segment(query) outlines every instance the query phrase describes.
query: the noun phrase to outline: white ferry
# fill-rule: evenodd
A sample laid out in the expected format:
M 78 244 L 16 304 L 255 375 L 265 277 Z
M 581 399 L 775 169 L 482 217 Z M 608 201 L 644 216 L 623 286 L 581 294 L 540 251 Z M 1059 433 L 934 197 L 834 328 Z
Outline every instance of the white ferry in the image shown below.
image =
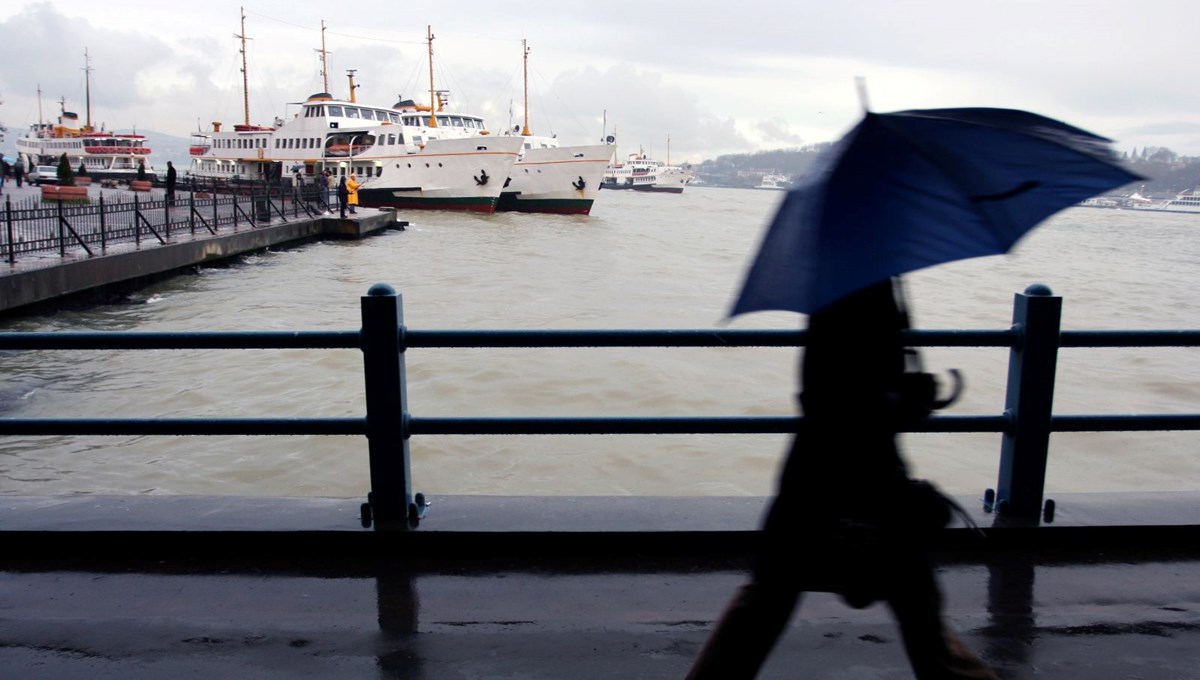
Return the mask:
M 251 125 L 247 103 L 244 122 L 224 131 L 220 122 L 214 122 L 212 132 L 193 134 L 191 176 L 200 179 L 280 183 L 298 171 L 310 183 L 327 170 L 333 174 L 332 188 L 342 178 L 354 174 L 361 185 L 358 194 L 360 206 L 494 212 L 502 189 L 522 144 L 515 138 L 446 138 L 404 125 L 399 110 L 357 103 L 352 71 L 348 72 L 350 100 L 340 100 L 326 92 L 316 93 L 300 104 L 300 111 L 288 120 L 276 118 L 270 126 Z M 243 70 L 246 74 L 244 12 L 242 18 Z
M 685 186 L 691 182 L 693 175 L 692 171 L 676 166 L 671 166 L 664 162 L 650 159 L 641 153 L 630 154 L 626 161 L 614 163 L 606 168 L 602 188 L 607 189 L 630 190 L 651 192 L 682 193 Z
M 538 213 L 589 214 L 597 196 L 605 170 L 612 158 L 612 147 L 604 144 L 576 146 L 562 146 L 557 138 L 532 134 L 529 125 L 528 89 L 526 86 L 525 124 L 490 139 L 517 139 L 521 143 L 518 157 L 505 181 L 496 210 Z M 431 86 L 430 101 L 436 102 L 436 109 L 408 100 L 401 101 L 393 108 L 401 113 L 401 123 L 426 139 L 443 139 L 450 137 L 486 139 L 490 132 L 482 116 L 448 111 L 449 92 L 445 90 L 436 90 Z M 432 33 L 430 28 L 427 37 L 432 62 Z M 528 47 L 523 42 L 523 46 L 527 74 Z
M 191 175 L 200 179 L 217 178 L 229 180 L 278 182 L 298 169 L 309 182 L 328 169 L 336 180 L 354 173 L 362 186 L 358 196 L 361 206 L 494 212 L 501 190 L 520 149 L 520 140 L 511 138 L 439 138 L 402 124 L 399 111 L 336 99 L 328 93 L 316 93 L 301 104 L 301 109 L 290 121 L 276 120 L 274 126 L 234 125 L 232 131 L 222 131 L 220 123 L 214 122 L 213 132 L 193 135 Z
M 787 190 L 789 179 L 786 175 L 769 173 L 763 175 L 759 184 L 754 188 L 765 190 Z
M 1152 205 L 1149 209 L 1154 209 L 1173 212 L 1187 212 L 1191 213 L 1200 212 L 1200 189 L 1182 192 L 1174 199 L 1169 200 L 1164 203 Z
M 96 129 L 88 122 L 81 126 L 78 114 L 65 110 L 65 100 L 61 100 L 61 113 L 55 123 L 38 123 L 31 125 L 26 133 L 16 139 L 17 160 L 28 174 L 37 166 L 58 166 L 61 158 L 65 154 L 72 171 L 77 173 L 81 165 L 86 169 L 87 175 L 95 179 L 109 179 L 128 180 L 137 178 L 140 166 L 147 178 L 153 178 L 154 171 L 150 163 L 151 150 L 147 145 L 143 134 L 120 134 Z

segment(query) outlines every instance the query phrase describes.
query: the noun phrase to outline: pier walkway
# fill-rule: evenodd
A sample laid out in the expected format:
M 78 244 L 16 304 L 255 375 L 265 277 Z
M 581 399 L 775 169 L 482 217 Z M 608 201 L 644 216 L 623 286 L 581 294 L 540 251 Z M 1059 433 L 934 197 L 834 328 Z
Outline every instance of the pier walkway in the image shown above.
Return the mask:
M 276 678 L 376 678 L 392 680 L 681 678 L 732 591 L 741 583 L 755 526 L 765 498 L 435 498 L 426 520 L 416 530 L 388 533 L 357 527 L 357 500 L 77 496 L 69 498 L 0 498 L 0 532 L 6 547 L 0 565 L 0 677 L 25 679 Z M 971 505 L 988 538 L 960 529 L 948 530 L 939 573 L 946 594 L 948 619 L 1005 680 L 1044 678 L 1179 680 L 1200 677 L 1200 549 L 1196 495 L 1120 495 L 1061 497 L 1059 518 L 1052 525 L 1004 527 Z M 883 606 L 851 610 L 831 594 L 808 595 L 760 678 L 911 679 L 896 629 Z
M 408 223 L 398 221 L 394 210 L 363 208 L 343 219 L 336 213 L 321 213 L 310 217 L 289 207 L 287 217 L 274 212 L 268 220 L 243 220 L 241 224 L 209 231 L 203 228 L 185 231 L 168 229 L 166 243 L 160 243 L 149 230 L 139 239 L 113 240 L 100 252 L 89 253 L 73 242 L 63 255 L 57 250 L 23 253 L 12 262 L 0 267 L 0 312 L 58 300 L 65 297 L 83 294 L 102 295 L 107 291 L 141 285 L 156 278 L 183 270 L 270 248 L 285 247 L 323 238 L 359 239 L 386 229 L 403 228 Z M 19 202 L 39 196 L 40 188 L 27 185 L 17 189 L 11 182 L 5 184 L 4 197 Z M 176 207 L 170 209 L 170 221 L 186 221 L 188 214 L 188 193 L 179 191 Z M 89 186 L 89 195 L 95 201 L 102 193 L 110 198 L 128 191 Z M 153 189 L 143 200 L 163 203 L 163 189 Z M 164 209 L 145 209 L 144 214 L 160 219 Z

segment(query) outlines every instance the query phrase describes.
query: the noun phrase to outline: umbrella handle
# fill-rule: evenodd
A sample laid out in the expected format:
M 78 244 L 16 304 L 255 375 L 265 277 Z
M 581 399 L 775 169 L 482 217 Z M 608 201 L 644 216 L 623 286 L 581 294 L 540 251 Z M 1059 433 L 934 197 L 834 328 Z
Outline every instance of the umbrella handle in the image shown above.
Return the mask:
M 931 405 L 933 410 L 940 410 L 945 408 L 957 401 L 962 392 L 964 383 L 960 369 L 949 369 L 948 373 L 953 379 L 953 388 L 950 394 L 943 399 L 935 399 Z

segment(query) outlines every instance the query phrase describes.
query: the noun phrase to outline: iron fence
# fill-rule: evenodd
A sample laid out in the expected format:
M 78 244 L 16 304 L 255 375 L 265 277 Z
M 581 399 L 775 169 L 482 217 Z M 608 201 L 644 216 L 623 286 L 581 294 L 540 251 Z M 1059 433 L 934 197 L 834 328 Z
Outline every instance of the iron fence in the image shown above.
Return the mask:
M 308 184 L 298 191 L 289 186 L 214 180 L 206 182 L 188 181 L 177 187 L 173 200 L 158 191 L 151 193 L 90 188 L 87 203 L 74 203 L 29 196 L 14 201 L 11 195 L 6 196 L 2 213 L 3 227 L 0 231 L 0 255 L 12 265 L 23 256 L 57 251 L 60 257 L 78 254 L 93 256 L 106 254 L 110 246 L 122 244 L 166 244 L 174 238 L 201 238 L 218 235 L 223 230 L 236 230 L 274 222 L 316 217 L 329 211 L 337 202 L 330 191 Z
M 787 433 L 796 431 L 802 417 L 415 417 L 410 414 L 406 389 L 406 358 L 410 350 L 432 348 L 762 347 L 802 347 L 806 341 L 806 331 L 738 330 L 545 330 L 457 331 L 408 329 L 403 322 L 402 297 L 386 284 L 375 284 L 361 300 L 362 328 L 348 331 L 0 333 L 0 350 L 361 349 L 365 384 L 365 416 L 344 418 L 152 418 L 148 419 L 0 418 L 0 435 L 342 435 L 367 437 L 371 490 L 363 507 L 364 525 L 404 526 L 418 522 L 424 511 L 424 498 L 413 492 L 408 440 L 415 435 L 553 435 Z M 1037 518 L 1053 511 L 1050 501 L 1043 501 L 1050 432 L 1200 430 L 1200 414 L 1054 415 L 1052 411 L 1058 348 L 1200 347 L 1200 331 L 1061 331 L 1061 300 L 1043 286 L 1033 286 L 1015 296 L 1012 327 L 993 331 L 906 330 L 905 342 L 912 347 L 1007 347 L 1010 354 L 1005 410 L 997 415 L 936 415 L 912 426 L 908 431 L 944 433 L 982 432 L 1002 434 L 999 481 L 987 500 L 997 512 L 1021 518 Z

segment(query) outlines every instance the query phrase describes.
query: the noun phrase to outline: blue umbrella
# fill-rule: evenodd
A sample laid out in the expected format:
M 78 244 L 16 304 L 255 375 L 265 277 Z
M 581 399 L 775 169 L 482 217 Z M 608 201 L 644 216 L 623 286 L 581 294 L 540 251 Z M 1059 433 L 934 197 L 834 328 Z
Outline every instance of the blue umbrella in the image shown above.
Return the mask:
M 830 149 L 798 187 L 788 192 L 766 234 L 730 316 L 758 310 L 789 310 L 806 314 L 881 280 L 945 262 L 1005 253 L 1026 233 L 1046 218 L 1089 197 L 1142 178 L 1119 164 L 1107 139 L 1037 114 L 1011 109 L 969 108 L 871 113 Z

